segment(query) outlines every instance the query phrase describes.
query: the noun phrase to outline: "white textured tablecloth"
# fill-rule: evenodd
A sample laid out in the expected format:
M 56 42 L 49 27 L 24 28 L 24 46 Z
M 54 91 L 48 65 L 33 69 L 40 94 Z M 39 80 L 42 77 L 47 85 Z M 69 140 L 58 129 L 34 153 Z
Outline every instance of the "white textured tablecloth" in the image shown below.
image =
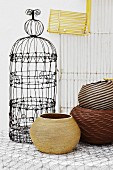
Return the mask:
M 1 170 L 1 168 L 4 170 L 113 170 L 113 143 L 112 145 L 100 146 L 94 146 L 86 144 L 79 144 L 76 149 L 72 152 L 67 154 L 59 155 L 51 155 L 39 152 L 35 147 L 34 145 L 30 144 L 23 144 L 14 142 L 9 139 L 7 131 L 1 131 L 0 134 L 0 170 Z

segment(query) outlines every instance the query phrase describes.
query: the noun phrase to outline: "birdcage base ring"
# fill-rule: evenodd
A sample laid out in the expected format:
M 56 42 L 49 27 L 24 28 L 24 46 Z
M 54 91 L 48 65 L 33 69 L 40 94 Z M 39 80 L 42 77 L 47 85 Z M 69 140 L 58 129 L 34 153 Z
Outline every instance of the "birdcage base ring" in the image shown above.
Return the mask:
M 16 125 L 14 125 L 10 128 L 9 135 L 9 136 L 11 140 L 19 143 L 32 143 L 29 132 L 30 128 L 31 127 L 23 127 L 25 126 L 21 127 L 16 127 Z
M 42 113 L 55 112 L 55 103 L 54 99 L 50 98 L 38 97 L 38 98 L 29 96 L 31 97 L 29 97 L 19 98 L 11 100 L 10 103 L 11 108 L 10 115 L 10 130 L 9 135 L 10 139 L 16 142 L 27 143 L 32 143 L 31 140 L 29 133 L 29 130 L 32 124 L 38 116 L 40 116 Z

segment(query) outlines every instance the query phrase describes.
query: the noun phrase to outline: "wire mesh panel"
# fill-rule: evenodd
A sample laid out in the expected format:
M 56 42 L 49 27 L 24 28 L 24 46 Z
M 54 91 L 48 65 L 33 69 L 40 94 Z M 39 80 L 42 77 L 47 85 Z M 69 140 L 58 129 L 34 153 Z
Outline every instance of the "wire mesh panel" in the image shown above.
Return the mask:
M 112 11 L 113 7 L 113 1 L 111 0 L 94 0 L 96 1 L 92 1 L 92 12 L 91 17 L 92 15 L 91 19 L 92 17 L 91 24 L 91 31 L 94 33 L 106 34 L 113 33 L 113 9 Z
M 72 108 L 76 105 L 78 104 L 78 93 L 81 87 L 85 84 L 102 80 L 107 77 L 108 78 L 113 78 L 113 47 L 112 49 L 113 43 L 113 36 L 112 31 L 113 33 L 112 23 L 113 13 L 112 9 L 113 1 L 111 0 L 94 0 L 96 1 L 92 1 L 91 24 L 91 34 L 88 36 L 83 37 L 81 36 L 64 35 L 60 35 L 61 50 L 60 51 L 61 55 L 60 62 L 60 73 L 61 73 L 59 82 L 60 90 L 59 98 L 60 102 L 59 108 L 61 112 L 68 113 L 69 113 Z
M 48 40 L 38 36 L 42 34 L 44 28 L 42 23 L 34 18 L 34 15 L 40 14 L 40 10 L 27 10 L 27 15 L 32 15 L 32 19 L 28 20 L 25 24 L 25 29 L 26 33 L 30 35 L 29 37 L 25 37 L 18 40 L 16 42 L 13 46 L 10 55 L 10 111 L 9 115 L 10 121 L 9 125 L 10 127 L 10 131 L 9 135 L 12 140 L 19 142 L 31 142 L 29 134 L 29 130 L 31 125 L 38 116 L 43 113 L 51 112 L 55 112 L 56 98 L 56 79 L 57 61 L 57 57 L 56 50 L 53 44 Z

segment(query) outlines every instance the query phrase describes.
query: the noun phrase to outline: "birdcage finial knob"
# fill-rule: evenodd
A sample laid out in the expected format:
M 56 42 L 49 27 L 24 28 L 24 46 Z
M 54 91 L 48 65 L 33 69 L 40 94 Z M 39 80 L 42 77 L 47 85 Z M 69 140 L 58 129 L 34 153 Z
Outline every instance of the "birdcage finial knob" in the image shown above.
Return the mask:
M 31 15 L 32 17 L 33 18 L 29 20 L 25 23 L 24 28 L 27 34 L 29 34 L 31 36 L 37 36 L 41 35 L 44 29 L 44 27 L 41 21 L 35 19 L 35 16 L 37 16 L 41 14 L 41 11 L 38 9 L 33 10 L 31 9 L 27 9 L 26 12 L 27 15 Z
M 34 19 L 34 16 L 37 16 L 41 14 L 41 11 L 38 9 L 33 10 L 31 9 L 27 9 L 26 12 L 27 15 L 32 15 L 32 19 Z

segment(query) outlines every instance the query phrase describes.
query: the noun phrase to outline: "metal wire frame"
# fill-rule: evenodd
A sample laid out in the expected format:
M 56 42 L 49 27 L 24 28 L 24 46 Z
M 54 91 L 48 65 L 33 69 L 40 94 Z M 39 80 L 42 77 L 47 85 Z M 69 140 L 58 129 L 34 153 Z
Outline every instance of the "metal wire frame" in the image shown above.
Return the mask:
M 43 30 L 43 26 L 41 31 L 40 29 L 36 36 L 32 34 L 30 36 L 22 38 L 16 41 L 12 48 L 10 55 L 10 99 L 9 105 L 10 103 L 9 122 L 10 131 L 9 134 L 11 140 L 18 142 L 25 142 L 30 143 L 32 142 L 30 138 L 29 131 L 31 125 L 40 114 L 50 112 L 55 112 L 56 98 L 57 71 L 57 55 L 56 50 L 53 44 L 48 40 L 44 38 L 38 36 Z M 27 33 L 27 29 L 26 27 L 26 31 Z M 35 22 L 37 21 L 36 19 Z M 33 32 L 32 30 L 31 33 Z
M 82 86 L 83 85 L 94 82 L 98 81 L 103 80 L 103 78 L 112 80 L 113 74 L 113 47 L 112 49 L 113 43 L 113 9 L 112 11 L 113 1 L 111 0 L 94 0 L 96 1 L 92 1 L 91 16 L 91 34 L 88 36 L 83 36 L 63 35 L 59 35 L 60 53 L 60 64 L 59 68 L 60 72 L 59 88 L 60 94 L 58 98 L 59 102 L 59 111 L 63 113 L 70 113 L 70 111 L 74 106 L 78 105 L 78 94 Z

